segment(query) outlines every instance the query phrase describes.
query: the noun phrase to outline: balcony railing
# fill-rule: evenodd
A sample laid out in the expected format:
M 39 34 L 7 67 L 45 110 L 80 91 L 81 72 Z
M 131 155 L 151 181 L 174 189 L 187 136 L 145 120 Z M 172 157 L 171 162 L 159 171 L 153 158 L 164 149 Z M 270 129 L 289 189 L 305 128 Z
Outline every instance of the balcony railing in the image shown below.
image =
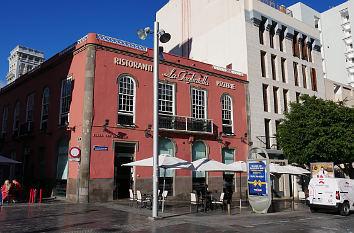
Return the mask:
M 277 143 L 276 137 L 258 136 L 256 136 L 257 140 L 254 142 L 254 146 L 266 149 L 280 150 L 280 148 Z
M 276 9 L 285 14 L 291 16 L 289 17 L 293 17 L 293 15 L 292 11 L 288 9 L 283 5 L 279 4 L 272 0 L 257 0 L 259 1 L 270 6 L 275 9 Z
M 159 129 L 162 130 L 181 132 L 189 132 L 200 133 L 213 134 L 213 121 L 209 119 L 199 119 L 191 117 L 183 116 L 167 115 L 163 114 L 159 114 Z

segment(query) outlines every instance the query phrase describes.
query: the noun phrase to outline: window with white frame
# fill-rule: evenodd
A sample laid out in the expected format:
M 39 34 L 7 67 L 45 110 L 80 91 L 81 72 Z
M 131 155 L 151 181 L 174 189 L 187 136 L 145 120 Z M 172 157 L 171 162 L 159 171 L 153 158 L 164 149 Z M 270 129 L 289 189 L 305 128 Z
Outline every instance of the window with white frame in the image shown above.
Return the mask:
M 174 110 L 175 96 L 174 91 L 175 93 L 175 89 L 173 84 L 163 83 L 159 83 L 158 89 L 159 97 L 159 113 L 171 115 L 174 115 Z
M 20 107 L 20 103 L 18 100 L 15 105 L 14 111 L 13 126 L 13 131 L 14 133 L 18 132 L 19 128 L 19 121 Z
M 233 134 L 233 116 L 232 101 L 231 97 L 228 95 L 223 95 L 222 98 L 222 132 L 225 134 Z
M 118 80 L 118 115 L 117 124 L 122 125 L 133 126 L 135 121 L 134 117 L 135 111 L 135 80 L 131 77 L 127 75 L 123 75 L 125 76 L 121 76 Z
M 31 122 L 33 121 L 34 105 L 34 93 L 33 93 L 29 95 L 28 95 L 27 99 L 26 112 L 26 122 Z
M 43 92 L 42 97 L 41 117 L 40 128 L 43 131 L 45 131 L 47 127 L 48 116 L 49 98 L 50 92 L 48 87 L 46 87 Z
M 69 114 L 71 101 L 72 95 L 72 78 L 71 76 L 63 80 L 62 81 L 61 89 L 60 108 L 60 112 L 59 125 L 63 126 L 67 123 L 69 122 Z
M 192 117 L 194 118 L 201 119 L 205 119 L 207 114 L 206 103 L 206 91 L 193 88 L 191 90 L 192 96 L 191 94 L 192 102 Z
M 1 131 L 2 135 L 6 134 L 7 130 L 8 116 L 9 107 L 8 106 L 4 106 L 3 110 L 2 119 L 2 129 Z

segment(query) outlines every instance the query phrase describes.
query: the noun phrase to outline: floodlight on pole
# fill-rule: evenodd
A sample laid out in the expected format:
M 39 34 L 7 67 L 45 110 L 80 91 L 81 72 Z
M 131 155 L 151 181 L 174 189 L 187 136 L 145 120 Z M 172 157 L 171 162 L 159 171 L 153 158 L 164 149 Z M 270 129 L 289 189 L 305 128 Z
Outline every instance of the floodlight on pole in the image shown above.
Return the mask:
M 159 24 L 156 20 L 154 23 L 154 32 L 148 26 L 143 30 L 141 29 L 137 30 L 137 34 L 140 39 L 145 40 L 148 34 L 154 34 L 154 49 L 153 64 L 154 62 L 153 71 L 153 192 L 152 215 L 153 219 L 158 217 L 158 179 L 159 175 L 158 164 L 158 142 L 159 126 L 158 128 L 159 123 L 158 119 L 159 107 L 158 94 L 159 58 L 158 53 L 159 55 L 159 42 L 164 43 L 168 42 L 171 38 L 171 35 L 163 30 L 159 30 Z

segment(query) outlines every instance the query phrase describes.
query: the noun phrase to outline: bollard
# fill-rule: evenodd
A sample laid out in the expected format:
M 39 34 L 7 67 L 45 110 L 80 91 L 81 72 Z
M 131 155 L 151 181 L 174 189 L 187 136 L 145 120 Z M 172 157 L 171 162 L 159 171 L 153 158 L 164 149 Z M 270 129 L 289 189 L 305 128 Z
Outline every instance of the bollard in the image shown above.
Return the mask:
M 29 203 L 31 203 L 32 197 L 32 193 L 33 189 L 30 189 L 29 199 Z
M 228 202 L 227 206 L 228 210 L 228 216 L 232 215 L 231 214 L 231 206 Z
M 2 206 L 2 191 L 0 189 L 0 206 Z
M 36 202 L 37 194 L 37 189 L 34 189 L 34 191 L 32 203 Z
M 42 189 L 40 189 L 40 198 L 39 203 L 41 203 L 42 195 Z

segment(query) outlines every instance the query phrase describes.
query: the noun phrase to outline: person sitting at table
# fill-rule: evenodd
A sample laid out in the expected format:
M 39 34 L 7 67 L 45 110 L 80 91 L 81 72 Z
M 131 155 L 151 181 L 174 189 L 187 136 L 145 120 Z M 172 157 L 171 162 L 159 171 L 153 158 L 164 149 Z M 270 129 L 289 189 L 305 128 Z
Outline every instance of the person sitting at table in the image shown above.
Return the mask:
M 211 208 L 211 196 L 208 188 L 208 184 L 206 184 L 205 183 L 204 188 L 201 189 L 201 193 L 202 197 L 203 198 L 205 202 L 204 205 L 206 209 Z
M 1 188 L 2 196 L 2 201 L 4 204 L 5 200 L 7 202 L 9 202 L 9 194 L 11 186 L 11 182 L 10 184 L 9 180 L 5 180 L 4 184 Z

